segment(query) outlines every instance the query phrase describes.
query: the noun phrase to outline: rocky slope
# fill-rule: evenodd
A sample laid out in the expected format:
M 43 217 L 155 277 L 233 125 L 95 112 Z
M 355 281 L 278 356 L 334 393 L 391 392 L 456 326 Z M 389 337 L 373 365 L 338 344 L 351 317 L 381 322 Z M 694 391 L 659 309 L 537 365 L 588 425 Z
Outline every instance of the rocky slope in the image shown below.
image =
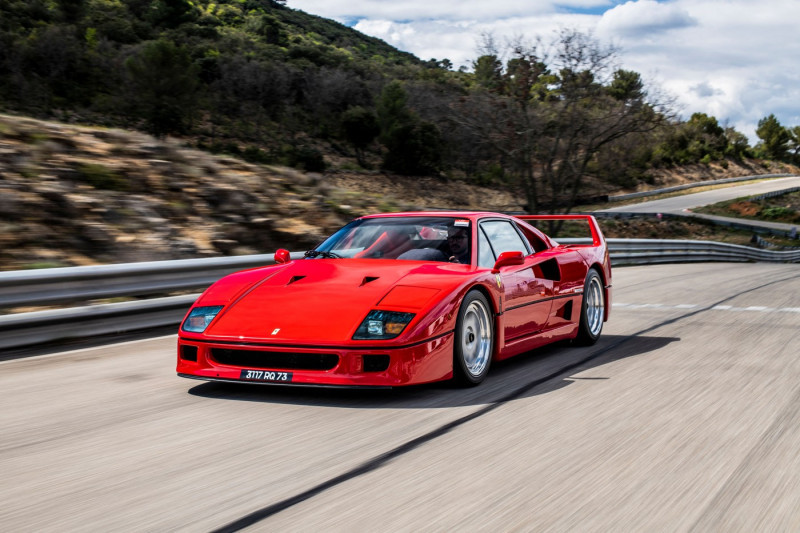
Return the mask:
M 187 148 L 177 139 L 160 140 L 137 132 L 76 126 L 0 114 L 0 270 L 173 259 L 236 254 L 269 253 L 282 246 L 293 250 L 305 250 L 354 217 L 371 212 L 433 208 L 521 211 L 520 201 L 506 192 L 427 177 L 403 177 L 376 173 L 330 172 L 323 174 L 306 173 L 287 168 L 256 165 Z M 695 168 L 659 172 L 653 175 L 652 188 L 693 181 L 771 172 L 798 172 L 788 167 L 730 163 L 728 167 L 699 165 Z
M 262 166 L 186 148 L 176 139 L 159 140 L 147 135 L 121 130 L 92 128 L 0 115 L 0 270 L 272 252 L 280 246 L 295 250 L 308 248 L 355 216 L 370 212 L 442 206 L 469 209 L 520 209 L 508 194 L 463 185 L 455 186 L 434 178 L 404 178 L 373 174 L 305 173 L 289 168 Z

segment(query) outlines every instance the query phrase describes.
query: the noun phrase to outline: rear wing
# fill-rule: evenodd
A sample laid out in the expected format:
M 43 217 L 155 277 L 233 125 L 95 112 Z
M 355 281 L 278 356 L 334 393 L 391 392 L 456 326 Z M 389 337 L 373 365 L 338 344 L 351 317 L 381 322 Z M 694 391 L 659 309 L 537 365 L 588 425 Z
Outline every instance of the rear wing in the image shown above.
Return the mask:
M 514 215 L 515 218 L 525 222 L 530 221 L 551 221 L 555 220 L 578 221 L 585 221 L 589 227 L 593 246 L 605 246 L 606 242 L 595 217 L 591 215 L 580 215 L 576 214 L 568 215 L 557 215 Z

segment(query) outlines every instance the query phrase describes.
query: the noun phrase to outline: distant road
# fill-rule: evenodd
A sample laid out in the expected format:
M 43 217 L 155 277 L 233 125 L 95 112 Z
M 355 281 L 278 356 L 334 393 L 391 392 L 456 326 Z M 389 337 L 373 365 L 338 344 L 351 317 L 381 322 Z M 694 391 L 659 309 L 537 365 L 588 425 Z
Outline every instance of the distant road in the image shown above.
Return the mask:
M 686 210 L 742 197 L 756 195 L 800 186 L 800 176 L 774 179 L 768 181 L 730 187 L 678 196 L 607 209 L 599 210 L 603 212 L 652 213 L 682 213 Z
M 797 265 L 759 264 L 668 265 L 618 268 L 614 273 L 614 308 L 599 343 L 592 347 L 553 346 L 495 365 L 482 386 L 465 390 L 437 384 L 387 392 L 235 386 L 186 380 L 175 376 L 175 336 L 0 362 L 0 502 L 0 531 L 27 532 L 115 531 L 290 531 L 797 531 L 800 520 L 800 368 L 796 339 L 800 326 L 800 270 Z
M 788 189 L 795 187 L 800 187 L 800 176 L 775 179 L 767 181 L 695 193 L 601 210 L 599 212 L 634 213 L 650 214 L 665 213 L 687 215 L 690 209 L 734 199 Z M 788 231 L 793 227 L 789 224 L 776 223 L 746 220 L 748 224 L 755 225 Z M 740 219 L 697 214 L 691 215 L 703 218 L 722 221 L 744 222 Z

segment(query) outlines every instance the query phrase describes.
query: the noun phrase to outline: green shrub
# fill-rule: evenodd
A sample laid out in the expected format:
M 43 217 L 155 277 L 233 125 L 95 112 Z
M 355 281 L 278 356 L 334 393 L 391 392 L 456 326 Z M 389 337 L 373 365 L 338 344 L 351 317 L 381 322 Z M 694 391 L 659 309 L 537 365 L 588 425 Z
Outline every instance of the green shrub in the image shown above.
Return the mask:
M 300 168 L 309 172 L 321 172 L 325 170 L 326 166 L 322 153 L 318 150 L 314 148 L 303 146 L 292 148 L 287 155 L 289 165 L 296 168 Z
M 260 148 L 253 146 L 247 146 L 241 153 L 242 158 L 251 163 L 266 164 L 270 164 L 275 162 L 275 158 L 271 156 L 271 154 Z
M 126 179 L 118 175 L 111 169 L 100 164 L 85 163 L 78 166 L 79 178 L 91 186 L 97 189 L 117 191 L 126 191 L 130 190 L 130 185 Z
M 774 206 L 772 207 L 767 207 L 761 211 L 761 215 L 767 218 L 775 219 L 782 218 L 787 218 L 791 217 L 795 215 L 795 211 L 790 208 L 779 206 Z

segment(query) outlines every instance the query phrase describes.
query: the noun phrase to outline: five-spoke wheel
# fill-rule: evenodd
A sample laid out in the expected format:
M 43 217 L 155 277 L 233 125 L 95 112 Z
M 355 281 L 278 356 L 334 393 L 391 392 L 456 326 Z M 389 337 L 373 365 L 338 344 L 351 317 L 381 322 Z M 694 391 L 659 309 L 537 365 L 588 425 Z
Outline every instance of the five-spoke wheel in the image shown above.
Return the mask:
M 605 311 L 605 297 L 604 288 L 600 276 L 596 270 L 590 269 L 587 274 L 584 285 L 583 298 L 578 334 L 576 341 L 581 344 L 586 345 L 594 344 L 599 338 L 602 331 Z
M 494 334 L 493 319 L 489 304 L 484 295 L 476 289 L 467 294 L 462 303 L 459 312 L 456 326 L 453 365 L 455 378 L 462 383 L 470 385 L 476 385 L 484 379 L 489 369 L 493 348 Z

